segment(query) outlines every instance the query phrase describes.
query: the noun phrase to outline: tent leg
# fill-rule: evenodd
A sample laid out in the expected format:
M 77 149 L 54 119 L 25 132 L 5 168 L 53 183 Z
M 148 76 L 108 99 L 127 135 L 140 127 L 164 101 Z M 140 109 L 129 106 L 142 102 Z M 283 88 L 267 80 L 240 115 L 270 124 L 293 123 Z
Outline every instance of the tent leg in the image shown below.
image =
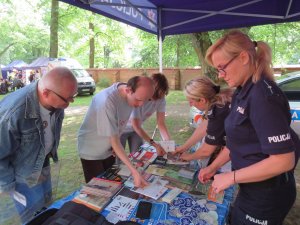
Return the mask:
M 162 40 L 161 33 L 160 31 L 159 38 L 159 72 L 162 73 L 163 72 L 162 63 Z
M 159 72 L 161 73 L 163 72 L 162 59 L 162 36 L 161 21 L 161 8 L 159 8 L 158 11 L 158 18 L 159 22 L 158 26 L 159 32 L 158 31 L 159 35 L 158 39 L 159 43 Z

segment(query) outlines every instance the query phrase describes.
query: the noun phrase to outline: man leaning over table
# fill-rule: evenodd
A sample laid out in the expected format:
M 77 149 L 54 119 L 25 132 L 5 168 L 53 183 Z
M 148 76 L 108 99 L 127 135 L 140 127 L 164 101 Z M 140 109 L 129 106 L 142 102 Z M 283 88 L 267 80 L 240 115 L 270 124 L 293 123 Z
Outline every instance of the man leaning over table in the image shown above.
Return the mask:
M 116 83 L 100 92 L 94 96 L 78 133 L 78 149 L 83 169 L 86 183 L 88 182 L 93 178 L 110 168 L 111 168 L 115 161 L 112 151 L 119 157 L 130 170 L 134 179 L 135 186 L 142 187 L 146 185 L 146 181 L 142 177 L 137 170 L 131 163 L 125 152 L 123 147 L 120 142 L 120 136 L 129 118 L 133 108 L 142 106 L 147 101 L 152 98 L 154 91 L 153 81 L 149 77 L 135 76 L 126 83 Z
M 126 143 L 127 141 L 129 145 L 130 152 L 138 151 L 139 147 L 143 144 L 143 140 L 148 142 L 156 148 L 158 155 L 164 155 L 165 153 L 164 149 L 149 136 L 143 128 L 142 125 L 146 119 L 147 119 L 156 111 L 156 120 L 159 131 L 163 140 L 170 140 L 170 136 L 167 128 L 165 122 L 166 102 L 165 97 L 168 93 L 169 89 L 169 85 L 167 79 L 164 74 L 158 73 L 150 75 L 153 80 L 155 89 L 154 94 L 151 99 L 142 106 L 134 109 L 131 114 L 130 118 L 121 136 L 121 143 L 125 149 Z
M 59 144 L 61 128 L 64 115 L 64 109 L 68 107 L 70 102 L 74 102 L 74 97 L 77 92 L 77 80 L 69 69 L 62 67 L 57 67 L 45 74 L 40 81 L 33 83 L 6 96 L 0 103 L 0 193 L 9 193 L 13 199 L 16 207 L 21 217 L 22 222 L 26 222 L 31 217 L 34 210 L 38 210 L 47 204 L 51 198 L 51 176 L 49 170 L 50 157 L 57 162 L 57 149 Z

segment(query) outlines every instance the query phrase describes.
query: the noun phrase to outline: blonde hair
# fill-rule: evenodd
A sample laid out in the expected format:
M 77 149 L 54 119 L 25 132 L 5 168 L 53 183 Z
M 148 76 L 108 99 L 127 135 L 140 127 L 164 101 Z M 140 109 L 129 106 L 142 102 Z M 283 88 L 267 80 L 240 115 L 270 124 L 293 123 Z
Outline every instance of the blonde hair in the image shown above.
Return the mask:
M 213 105 L 224 106 L 227 102 L 231 102 L 233 91 L 231 88 L 220 89 L 220 86 L 218 86 L 209 78 L 205 76 L 200 76 L 198 77 L 193 79 L 187 82 L 185 86 L 184 92 L 185 96 L 192 99 L 196 101 L 200 101 L 200 98 L 204 98 L 208 101 L 207 108 L 205 114 L 207 114 L 207 111 L 211 109 Z
M 249 56 L 251 65 L 254 66 L 255 70 L 252 76 L 252 81 L 255 83 L 260 79 L 263 73 L 268 78 L 271 80 L 274 80 L 274 75 L 272 67 L 272 51 L 268 44 L 262 41 L 252 41 L 249 36 L 238 30 L 232 30 L 221 38 L 215 42 L 216 43 L 209 47 L 206 53 L 206 60 L 212 67 L 212 54 L 217 50 L 219 50 L 227 56 L 230 57 L 234 57 L 238 55 L 243 51 L 247 52 Z

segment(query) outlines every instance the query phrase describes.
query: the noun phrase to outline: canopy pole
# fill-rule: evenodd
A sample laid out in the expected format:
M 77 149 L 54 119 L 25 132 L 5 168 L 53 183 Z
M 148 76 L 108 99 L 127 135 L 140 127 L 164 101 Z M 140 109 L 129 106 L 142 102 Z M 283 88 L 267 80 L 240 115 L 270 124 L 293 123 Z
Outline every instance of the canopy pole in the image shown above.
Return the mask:
M 158 11 L 158 21 L 159 19 L 158 23 L 159 21 L 158 26 L 158 32 L 159 38 L 158 36 L 159 46 L 159 72 L 161 73 L 163 72 L 162 57 L 162 35 L 161 20 L 161 8 L 159 8 Z

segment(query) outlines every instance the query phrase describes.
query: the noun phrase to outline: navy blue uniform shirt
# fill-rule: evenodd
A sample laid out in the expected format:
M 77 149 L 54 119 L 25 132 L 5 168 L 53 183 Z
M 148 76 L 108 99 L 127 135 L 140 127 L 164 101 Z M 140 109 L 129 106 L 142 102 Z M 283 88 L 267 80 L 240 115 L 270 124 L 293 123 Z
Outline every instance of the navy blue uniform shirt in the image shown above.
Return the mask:
M 226 144 L 226 137 L 224 123 L 225 119 L 228 115 L 230 111 L 230 103 L 226 103 L 224 106 L 214 105 L 212 106 L 211 110 L 208 111 L 208 116 L 207 114 L 208 122 L 207 129 L 205 139 L 205 143 L 209 144 L 210 145 L 216 145 L 225 146 Z
M 294 131 L 290 128 L 291 117 L 289 105 L 285 96 L 278 86 L 274 82 L 262 77 L 258 82 L 254 83 L 249 79 L 243 87 L 238 87 L 234 93 L 231 105 L 231 111 L 225 122 L 225 127 L 227 138 L 226 144 L 230 151 L 230 156 L 232 161 L 232 165 L 235 170 L 254 164 L 266 158 L 270 155 L 277 154 L 281 154 L 295 151 L 296 148 L 294 143 L 299 144 L 298 138 Z

